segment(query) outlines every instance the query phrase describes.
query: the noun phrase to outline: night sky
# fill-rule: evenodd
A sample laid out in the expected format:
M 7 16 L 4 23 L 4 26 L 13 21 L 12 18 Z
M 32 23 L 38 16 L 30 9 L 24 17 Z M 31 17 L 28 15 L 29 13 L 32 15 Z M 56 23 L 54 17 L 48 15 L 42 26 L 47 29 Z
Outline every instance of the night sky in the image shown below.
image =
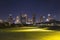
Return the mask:
M 49 13 L 58 20 L 60 20 L 60 0 L 0 0 L 0 18 L 5 19 L 7 18 L 10 13 L 11 15 L 12 13 L 13 17 L 17 17 L 15 16 L 22 14 L 20 13 L 25 13 L 29 15 L 30 19 L 32 15 L 34 13 L 35 13 L 37 17 L 35 18 L 39 18 L 39 16 L 44 15 L 42 16 L 46 16 L 47 19 L 47 14 L 49 14 Z

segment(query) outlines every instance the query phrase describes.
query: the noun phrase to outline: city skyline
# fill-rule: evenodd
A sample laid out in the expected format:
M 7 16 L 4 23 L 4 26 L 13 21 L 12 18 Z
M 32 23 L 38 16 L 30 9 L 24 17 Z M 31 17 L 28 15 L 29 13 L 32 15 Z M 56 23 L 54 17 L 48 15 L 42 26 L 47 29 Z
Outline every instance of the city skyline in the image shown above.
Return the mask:
M 8 14 L 12 14 L 15 19 L 17 17 L 15 16 L 22 14 L 20 13 L 25 13 L 29 15 L 30 19 L 33 13 L 35 13 L 37 17 L 36 16 L 37 20 L 39 16 L 46 16 L 47 18 L 47 14 L 53 14 L 51 15 L 55 17 L 55 19 L 60 20 L 59 17 L 60 19 L 60 0 L 0 0 L 0 18 L 5 19 L 8 17 Z
M 3 22 L 15 23 L 19 23 L 17 24 L 22 23 L 30 23 L 30 22 L 34 24 L 35 23 L 48 22 L 51 20 L 54 20 L 59 21 L 57 20 L 53 17 L 52 18 L 51 14 L 46 15 L 49 17 L 42 16 L 38 17 L 39 19 L 36 18 L 36 14 L 33 14 L 31 18 L 26 14 L 17 15 L 16 18 L 15 17 L 14 19 L 12 14 L 8 14 L 10 15 L 6 18 L 8 19 L 2 20 L 4 19 L 0 19 L 1 22 L 5 21 Z

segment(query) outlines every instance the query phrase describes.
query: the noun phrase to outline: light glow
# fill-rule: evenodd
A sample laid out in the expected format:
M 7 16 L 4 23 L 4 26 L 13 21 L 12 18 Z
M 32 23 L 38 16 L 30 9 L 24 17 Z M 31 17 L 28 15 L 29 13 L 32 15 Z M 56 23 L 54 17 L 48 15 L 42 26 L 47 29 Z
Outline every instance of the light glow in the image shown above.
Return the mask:
M 54 33 L 56 34 L 45 36 L 47 37 L 42 38 L 42 40 L 60 40 L 60 33 Z
M 54 32 L 51 30 L 40 29 L 36 28 L 38 29 L 33 28 L 35 29 L 30 28 L 32 29 L 22 29 L 18 30 L 20 29 L 14 30 L 9 30 L 7 31 L 3 30 L 6 32 Z

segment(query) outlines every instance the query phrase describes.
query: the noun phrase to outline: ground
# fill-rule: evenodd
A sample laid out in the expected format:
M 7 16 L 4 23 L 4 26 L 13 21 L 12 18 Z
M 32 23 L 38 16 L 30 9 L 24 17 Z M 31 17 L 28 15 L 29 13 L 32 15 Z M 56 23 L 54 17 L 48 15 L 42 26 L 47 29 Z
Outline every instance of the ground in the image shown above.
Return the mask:
M 60 32 L 58 31 L 48 30 L 35 27 L 18 27 L 14 28 L 10 28 L 4 29 L 0 29 L 0 40 L 60 40 Z

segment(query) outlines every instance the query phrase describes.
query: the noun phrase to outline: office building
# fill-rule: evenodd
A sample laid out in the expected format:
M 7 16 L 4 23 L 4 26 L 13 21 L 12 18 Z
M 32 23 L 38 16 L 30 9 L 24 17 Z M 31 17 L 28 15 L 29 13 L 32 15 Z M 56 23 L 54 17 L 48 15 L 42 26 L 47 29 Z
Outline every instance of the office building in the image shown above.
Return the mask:
M 9 24 L 13 24 L 13 19 L 12 14 L 9 14 L 7 21 Z
M 20 17 L 21 22 L 22 24 L 26 24 L 28 20 L 27 14 L 22 14 Z
M 15 24 L 20 24 L 21 22 L 20 21 L 20 17 L 18 15 L 15 20 Z

